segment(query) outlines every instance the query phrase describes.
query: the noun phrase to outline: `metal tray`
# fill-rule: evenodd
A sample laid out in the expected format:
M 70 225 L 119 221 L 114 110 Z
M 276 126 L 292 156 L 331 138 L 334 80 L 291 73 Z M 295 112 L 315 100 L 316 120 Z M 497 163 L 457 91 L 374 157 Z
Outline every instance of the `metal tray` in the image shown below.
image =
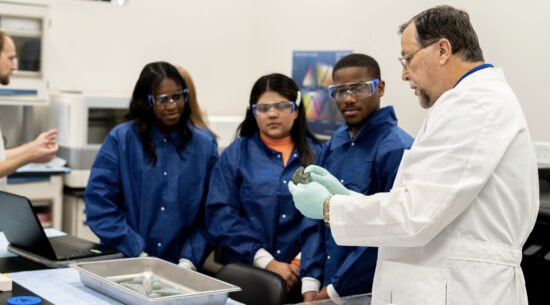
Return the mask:
M 144 257 L 142 258 L 132 258 L 73 264 L 69 266 L 79 271 L 81 280 L 83 284 L 125 304 L 138 305 L 171 305 L 226 304 L 229 292 L 240 291 L 238 287 L 191 270 L 187 270 L 169 262 L 154 257 Z M 168 296 L 150 297 L 117 283 L 122 279 L 139 278 L 158 279 L 164 288 L 178 289 L 182 294 Z

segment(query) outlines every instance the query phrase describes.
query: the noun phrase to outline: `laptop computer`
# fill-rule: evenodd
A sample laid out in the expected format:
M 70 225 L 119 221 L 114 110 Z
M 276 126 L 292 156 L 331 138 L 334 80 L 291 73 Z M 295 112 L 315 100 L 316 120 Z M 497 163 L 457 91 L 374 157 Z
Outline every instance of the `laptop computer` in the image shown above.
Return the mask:
M 73 236 L 66 235 L 48 238 L 42 226 L 32 208 L 31 202 L 25 197 L 2 191 L 0 191 L 0 229 L 4 234 L 9 243 L 8 250 L 33 261 L 51 267 L 64 267 L 72 263 L 111 259 L 122 258 L 123 254 L 114 249 Z

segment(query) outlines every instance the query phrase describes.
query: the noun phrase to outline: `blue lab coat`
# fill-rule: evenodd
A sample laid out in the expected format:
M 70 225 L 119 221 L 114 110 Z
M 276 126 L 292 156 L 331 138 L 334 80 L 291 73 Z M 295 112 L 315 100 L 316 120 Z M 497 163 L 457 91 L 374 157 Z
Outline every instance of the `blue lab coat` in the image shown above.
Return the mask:
M 282 153 L 273 150 L 266 146 L 257 133 L 253 137 L 240 137 L 226 148 L 212 171 L 210 185 L 206 207 L 206 218 L 209 232 L 223 248 L 223 263 L 241 262 L 249 264 L 253 263 L 254 256 L 259 249 L 263 248 L 273 255 L 276 260 L 289 263 L 300 251 L 299 229 L 303 216 L 295 207 L 287 185 L 292 180 L 292 176 L 300 165 L 300 159 L 296 149 L 294 149 L 285 168 L 283 164 Z M 310 142 L 310 146 L 315 153 L 319 151 L 322 145 Z
M 350 127 L 346 124 L 340 127 L 325 145 L 315 163 L 325 168 L 341 181 L 348 189 L 368 195 L 373 193 L 389 191 L 392 187 L 404 150 L 409 149 L 413 142 L 413 138 L 397 126 L 397 121 L 393 108 L 389 106 L 381 109 L 371 115 L 365 122 L 353 139 L 350 134 Z M 366 293 L 371 291 L 377 256 L 377 248 L 369 247 L 358 247 L 338 246 L 332 237 L 331 230 L 321 221 L 304 218 L 301 228 L 301 239 L 304 244 L 302 251 L 300 277 L 309 277 L 316 278 L 322 283 L 322 287 L 332 284 L 340 296 Z
M 165 137 L 155 126 L 152 132 L 152 141 L 158 159 L 154 167 L 144 149 L 137 128 L 133 122 L 125 122 L 116 127 L 108 134 L 93 164 L 85 195 L 87 223 L 104 244 L 116 248 L 127 256 L 134 257 L 142 252 L 176 263 L 182 258 L 189 259 L 196 267 L 200 267 L 208 244 L 204 220 L 203 210 L 209 178 L 209 174 L 218 157 L 216 140 L 199 129 L 191 127 L 192 137 L 178 155 L 177 148 L 180 138 L 175 130 Z

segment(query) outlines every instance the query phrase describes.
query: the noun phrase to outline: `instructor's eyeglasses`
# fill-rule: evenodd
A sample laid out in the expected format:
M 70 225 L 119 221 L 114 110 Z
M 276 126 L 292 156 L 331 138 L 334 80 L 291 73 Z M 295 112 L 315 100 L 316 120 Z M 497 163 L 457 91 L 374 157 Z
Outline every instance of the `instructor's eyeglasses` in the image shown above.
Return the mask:
M 401 57 L 398 57 L 398 60 L 402 66 L 403 69 L 407 69 L 407 66 L 410 62 L 415 54 L 423 49 L 428 47 L 440 41 L 439 40 L 439 39 L 426 45 L 412 52 Z

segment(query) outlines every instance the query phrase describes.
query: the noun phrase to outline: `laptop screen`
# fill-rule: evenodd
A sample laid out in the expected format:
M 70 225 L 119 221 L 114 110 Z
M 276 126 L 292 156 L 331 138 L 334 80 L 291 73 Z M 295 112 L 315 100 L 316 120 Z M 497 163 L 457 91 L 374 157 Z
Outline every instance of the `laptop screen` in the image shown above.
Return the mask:
M 55 259 L 55 254 L 45 233 L 43 228 L 33 210 L 30 201 L 25 197 L 6 192 L 0 191 L 0 230 L 4 232 L 6 239 L 13 245 L 17 247 L 43 256 L 51 259 Z

